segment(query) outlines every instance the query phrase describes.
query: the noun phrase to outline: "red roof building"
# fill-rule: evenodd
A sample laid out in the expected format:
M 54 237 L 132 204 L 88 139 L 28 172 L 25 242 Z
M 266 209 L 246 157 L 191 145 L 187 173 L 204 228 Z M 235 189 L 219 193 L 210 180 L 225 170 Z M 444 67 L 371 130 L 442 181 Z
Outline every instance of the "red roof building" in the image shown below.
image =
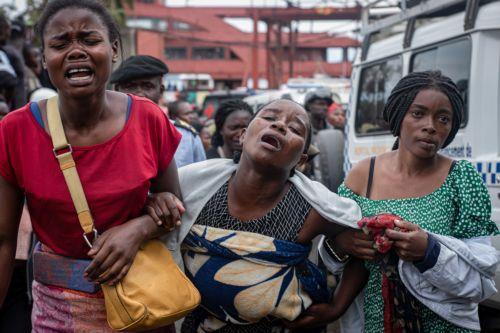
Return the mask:
M 232 88 L 246 84 L 253 77 L 257 77 L 261 80 L 267 78 L 270 86 L 277 86 L 289 78 L 290 74 L 294 77 L 311 77 L 315 74 L 324 74 L 334 77 L 349 77 L 351 70 L 351 64 L 348 60 L 348 50 L 359 46 L 358 41 L 347 37 L 332 37 L 325 33 L 294 33 L 284 32 L 279 25 L 286 26 L 285 17 L 296 19 L 297 15 L 323 15 L 300 8 L 259 8 L 227 7 L 167 7 L 160 4 L 158 0 L 142 0 L 135 3 L 134 8 L 127 13 L 127 25 L 135 30 L 135 54 L 148 54 L 164 60 L 168 65 L 171 73 L 209 73 L 218 85 Z M 255 14 L 260 21 L 268 23 L 268 33 L 260 33 L 256 34 L 245 32 L 226 22 L 223 18 L 253 18 Z M 335 64 L 327 61 L 327 48 L 339 48 L 341 57 Z M 359 13 L 352 10 L 348 12 L 336 12 L 336 17 L 355 18 Z

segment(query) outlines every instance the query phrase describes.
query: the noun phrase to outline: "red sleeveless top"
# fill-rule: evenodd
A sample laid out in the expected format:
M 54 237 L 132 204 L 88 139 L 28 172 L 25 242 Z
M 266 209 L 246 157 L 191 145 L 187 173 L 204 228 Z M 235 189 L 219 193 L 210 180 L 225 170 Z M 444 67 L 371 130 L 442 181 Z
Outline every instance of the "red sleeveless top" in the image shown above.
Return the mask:
M 123 129 L 111 139 L 98 145 L 82 147 L 73 147 L 73 155 L 96 227 L 99 233 L 141 215 L 147 196 L 151 181 L 160 171 L 164 171 L 172 160 L 180 140 L 181 136 L 156 104 L 144 98 L 131 96 L 130 115 Z M 41 242 L 49 247 L 57 254 L 77 258 L 85 258 L 89 249 L 82 237 L 82 231 L 62 173 L 52 150 L 51 138 L 39 124 L 33 115 L 28 105 L 7 115 L 0 123 L 0 175 L 8 182 L 25 192 L 34 231 Z

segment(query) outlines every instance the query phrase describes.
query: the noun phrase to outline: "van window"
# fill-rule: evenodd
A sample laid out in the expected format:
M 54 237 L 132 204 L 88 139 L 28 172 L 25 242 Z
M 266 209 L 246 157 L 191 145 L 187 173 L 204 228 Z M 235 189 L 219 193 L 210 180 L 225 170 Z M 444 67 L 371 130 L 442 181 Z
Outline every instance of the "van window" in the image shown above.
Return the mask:
M 462 125 L 465 125 L 468 112 L 468 90 L 470 75 L 471 53 L 471 42 L 469 38 L 452 41 L 444 44 L 436 45 L 430 49 L 426 49 L 417 53 L 412 56 L 410 71 L 440 70 L 442 74 L 448 76 L 456 83 L 461 94 L 465 102 L 464 115 Z
M 402 76 L 402 56 L 397 56 L 369 66 L 362 69 L 360 77 L 360 89 L 358 97 L 355 121 L 355 131 L 357 135 L 366 135 L 387 133 L 389 130 L 389 126 L 383 119 L 383 111 L 385 103 L 392 90 Z

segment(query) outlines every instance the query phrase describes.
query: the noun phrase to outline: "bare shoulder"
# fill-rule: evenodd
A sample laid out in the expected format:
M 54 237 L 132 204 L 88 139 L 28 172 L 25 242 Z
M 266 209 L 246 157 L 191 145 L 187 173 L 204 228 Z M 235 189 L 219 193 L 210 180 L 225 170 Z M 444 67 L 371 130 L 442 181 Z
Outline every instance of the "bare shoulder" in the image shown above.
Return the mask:
M 439 154 L 438 155 L 440 165 L 444 167 L 444 168 L 448 170 L 451 166 L 452 164 L 455 160 L 446 156 Z
M 123 114 L 127 113 L 128 107 L 128 95 L 125 94 L 120 92 L 107 90 L 106 93 L 107 104 L 112 107 L 108 108 L 111 110 L 118 113 L 119 114 Z
M 363 195 L 367 185 L 368 180 L 368 176 L 371 158 L 365 158 L 356 164 L 350 171 L 347 176 L 345 180 L 345 184 L 350 190 L 359 195 Z

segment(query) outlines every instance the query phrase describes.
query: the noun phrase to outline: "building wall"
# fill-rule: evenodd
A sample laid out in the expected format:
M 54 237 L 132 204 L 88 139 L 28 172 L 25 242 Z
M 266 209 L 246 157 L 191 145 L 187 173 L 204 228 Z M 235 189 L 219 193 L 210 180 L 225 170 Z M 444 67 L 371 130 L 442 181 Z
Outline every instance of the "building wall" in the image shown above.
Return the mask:
M 164 58 L 163 53 L 164 55 L 164 39 L 162 35 L 158 33 L 153 31 L 141 30 L 137 30 L 136 35 L 137 54 L 145 54 L 154 56 L 158 58 Z
M 213 8 L 205 9 L 193 7 L 187 8 L 175 8 L 156 5 L 146 5 L 138 3 L 128 17 L 136 23 L 141 20 L 151 20 L 151 27 L 136 27 L 136 53 L 152 55 L 165 61 L 169 67 L 171 73 L 187 73 L 210 74 L 216 82 L 240 82 L 243 86 L 252 77 L 253 59 L 252 45 L 253 35 L 239 30 L 224 21 L 222 16 L 231 16 L 227 13 L 236 10 L 246 13 L 244 8 Z M 338 77 L 349 77 L 351 70 L 351 64 L 345 60 L 339 63 L 328 63 L 327 48 L 332 47 L 345 48 L 358 46 L 358 41 L 349 38 L 329 36 L 325 34 L 300 34 L 297 38 L 297 44 L 294 55 L 293 77 L 312 77 L 316 74 Z M 258 37 L 258 76 L 261 80 L 267 78 L 269 68 L 277 68 L 275 55 L 266 53 L 266 33 L 261 33 Z M 281 75 L 276 81 L 285 83 L 289 76 L 288 35 L 283 33 L 283 51 Z M 221 48 L 221 52 L 200 51 L 199 48 Z M 270 44 L 276 43 L 275 37 L 271 37 Z M 268 56 L 272 66 L 267 67 Z M 166 47 L 171 51 L 166 57 Z

